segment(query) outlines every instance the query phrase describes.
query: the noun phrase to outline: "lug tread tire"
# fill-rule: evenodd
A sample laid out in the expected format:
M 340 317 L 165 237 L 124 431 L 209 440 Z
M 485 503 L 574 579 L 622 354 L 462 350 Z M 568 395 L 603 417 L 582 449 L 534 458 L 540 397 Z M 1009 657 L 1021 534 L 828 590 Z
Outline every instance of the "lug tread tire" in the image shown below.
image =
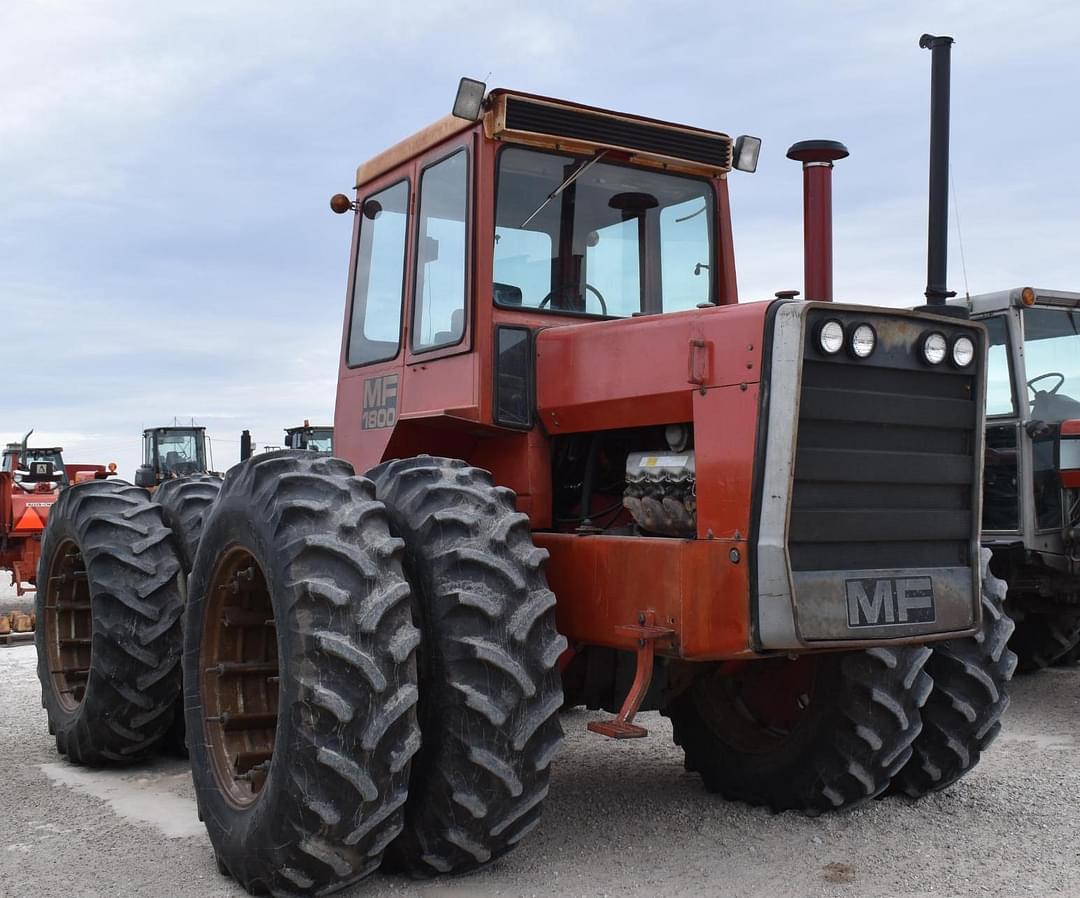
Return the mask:
M 528 517 L 516 511 L 514 492 L 494 485 L 490 474 L 458 460 L 424 456 L 382 464 L 370 472 L 380 499 L 386 503 L 393 530 L 406 541 L 406 571 L 413 585 L 415 608 L 422 629 L 420 715 L 423 743 L 414 765 L 404 830 L 388 854 L 388 866 L 421 877 L 476 868 L 507 853 L 538 823 L 549 784 L 550 763 L 563 739 L 558 713 L 564 701 L 557 661 L 567 643 L 555 628 L 555 600 L 542 570 L 548 552 L 533 545 Z
M 862 805 L 884 792 L 897 772 L 907 763 L 922 725 L 920 713 L 933 684 L 923 669 L 931 650 L 921 646 L 875 648 L 861 651 L 817 655 L 819 670 L 807 720 L 793 731 L 785 743 L 773 749 L 758 752 L 741 749 L 722 739 L 723 719 L 711 727 L 702 711 L 711 679 L 701 678 L 662 712 L 672 719 L 675 742 L 684 748 L 686 769 L 700 773 L 707 790 L 731 799 L 768 807 L 775 812 L 797 810 L 811 816 Z
M 925 669 L 935 683 L 922 713 L 923 729 L 915 741 L 913 755 L 894 783 L 895 788 L 913 798 L 946 788 L 973 768 L 1001 730 L 1001 718 L 1009 704 L 1007 686 L 1017 666 L 1017 657 L 1008 647 L 1014 624 L 1003 608 L 1007 585 L 991 573 L 988 566 L 990 551 L 984 549 L 982 568 L 982 627 L 974 637 L 935 643 Z
M 1032 672 L 1046 668 L 1068 655 L 1080 642 L 1080 609 L 1069 608 L 1056 612 L 1028 612 L 1016 620 L 1015 630 L 1010 641 L 1010 647 L 1018 658 L 1017 671 L 1023 673 Z
M 191 577 L 185 649 L 185 701 L 196 796 L 219 865 L 251 894 L 322 895 L 346 887 L 377 869 L 386 846 L 401 832 L 412 758 L 421 743 L 415 708 L 418 694 L 414 648 L 420 638 L 411 618 L 409 588 L 401 568 L 402 542 L 390 534 L 384 506 L 375 499 L 373 483 L 356 475 L 346 461 L 303 451 L 286 450 L 260 455 L 230 470 L 208 515 Z M 207 585 L 222 551 L 239 542 L 253 553 L 265 573 L 277 625 L 280 684 L 277 728 L 270 770 L 256 802 L 239 811 L 221 792 L 208 754 L 199 673 Z
M 223 480 L 218 474 L 201 474 L 164 481 L 153 494 L 153 501 L 162 507 L 165 522 L 173 532 L 174 543 L 186 576 L 190 574 L 203 528 L 205 516 L 220 491 Z
M 222 476 L 215 474 L 198 474 L 164 481 L 154 492 L 153 501 L 161 506 L 165 523 L 172 532 L 172 539 L 182 566 L 180 581 L 185 602 L 187 597 L 187 579 L 190 575 L 206 515 L 217 496 L 222 484 Z M 160 746 L 164 752 L 177 757 L 188 758 L 182 694 L 175 705 L 172 723 Z
M 38 572 L 39 589 L 36 597 L 38 673 L 42 688 L 42 702 L 59 751 L 74 763 L 95 766 L 130 764 L 148 757 L 168 730 L 173 706 L 181 691 L 180 657 L 182 652 L 180 566 L 159 506 L 153 504 L 145 490 L 115 479 L 80 483 L 64 489 L 49 514 Z M 92 638 L 90 667 L 83 700 L 73 712 L 61 705 L 49 668 L 46 626 L 49 571 L 53 553 L 71 539 L 81 552 L 90 595 Z

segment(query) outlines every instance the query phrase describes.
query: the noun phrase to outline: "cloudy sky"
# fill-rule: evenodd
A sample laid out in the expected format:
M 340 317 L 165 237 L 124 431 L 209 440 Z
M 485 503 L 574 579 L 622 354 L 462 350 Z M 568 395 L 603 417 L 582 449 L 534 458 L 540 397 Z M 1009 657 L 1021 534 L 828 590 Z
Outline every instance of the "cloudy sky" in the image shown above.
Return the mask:
M 759 3 L 551 2 L 535 5 L 477 2 L 204 2 L 154 4 L 105 0 L 4 0 L 0 10 L 0 441 L 36 428 L 35 442 L 63 444 L 69 461 L 116 461 L 132 477 L 143 427 L 194 418 L 211 430 L 218 469 L 236 460 L 240 429 L 250 427 L 257 445 L 278 444 L 287 424 L 331 421 L 350 239 L 349 221 L 328 211 L 329 195 L 350 189 L 356 164 L 449 111 L 458 76 L 765 139 L 758 173 L 731 177 L 740 292 L 745 301 L 801 285 L 801 177 L 784 152 L 794 140 L 822 137 L 844 140 L 853 154 L 834 170 L 836 298 L 895 305 L 919 303 L 925 284 L 926 187 L 930 53 L 916 48 L 921 32 L 953 34 L 953 203 L 949 287 L 974 293 L 1027 284 L 1080 290 L 1080 178 L 1077 174 L 1080 6 L 1071 0 L 916 2 Z

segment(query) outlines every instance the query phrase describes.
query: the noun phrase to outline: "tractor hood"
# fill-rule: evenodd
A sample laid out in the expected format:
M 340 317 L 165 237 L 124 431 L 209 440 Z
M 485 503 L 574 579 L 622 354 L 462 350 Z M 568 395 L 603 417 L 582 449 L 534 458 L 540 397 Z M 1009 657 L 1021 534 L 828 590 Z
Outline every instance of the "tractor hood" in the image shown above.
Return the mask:
M 693 420 L 693 394 L 715 387 L 756 384 L 761 378 L 762 339 L 770 303 L 762 302 L 544 329 L 537 336 L 537 406 L 543 427 L 552 434 L 655 425 Z

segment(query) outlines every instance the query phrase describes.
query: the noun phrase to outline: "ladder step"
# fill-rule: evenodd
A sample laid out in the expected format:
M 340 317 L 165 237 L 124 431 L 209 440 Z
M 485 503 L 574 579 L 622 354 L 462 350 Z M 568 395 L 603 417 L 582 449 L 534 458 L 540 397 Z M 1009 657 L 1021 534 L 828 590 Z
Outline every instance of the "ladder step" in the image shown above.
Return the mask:
M 278 715 L 274 713 L 258 713 L 224 712 L 218 717 L 208 717 L 206 721 L 220 723 L 224 731 L 237 731 L 272 728 L 276 725 Z
M 272 621 L 266 622 L 265 612 L 255 611 L 233 606 L 225 606 L 223 613 L 223 622 L 224 627 L 259 628 L 273 625 Z
M 213 673 L 219 676 L 241 676 L 250 674 L 271 675 L 278 675 L 278 665 L 276 661 L 269 662 L 225 662 L 206 668 L 206 673 Z

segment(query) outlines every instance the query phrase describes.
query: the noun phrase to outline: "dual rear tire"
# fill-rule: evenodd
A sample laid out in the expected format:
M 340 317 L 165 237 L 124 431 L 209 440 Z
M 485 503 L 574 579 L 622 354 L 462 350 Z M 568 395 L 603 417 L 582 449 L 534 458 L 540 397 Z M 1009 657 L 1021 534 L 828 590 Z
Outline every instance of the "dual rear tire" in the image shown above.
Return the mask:
M 556 714 L 563 700 L 556 662 L 566 643 L 554 630 L 553 599 L 540 570 L 547 553 L 533 547 L 526 517 L 515 512 L 511 492 L 494 486 L 488 474 L 456 461 L 422 458 L 383 465 L 361 479 L 341 460 L 294 452 L 265 454 L 229 472 L 205 524 L 191 576 L 184 669 L 193 776 L 200 809 L 221 868 L 250 891 L 312 895 L 357 881 L 385 862 L 417 876 L 466 871 L 503 855 L 536 825 L 547 789 L 549 765 L 562 737 Z

